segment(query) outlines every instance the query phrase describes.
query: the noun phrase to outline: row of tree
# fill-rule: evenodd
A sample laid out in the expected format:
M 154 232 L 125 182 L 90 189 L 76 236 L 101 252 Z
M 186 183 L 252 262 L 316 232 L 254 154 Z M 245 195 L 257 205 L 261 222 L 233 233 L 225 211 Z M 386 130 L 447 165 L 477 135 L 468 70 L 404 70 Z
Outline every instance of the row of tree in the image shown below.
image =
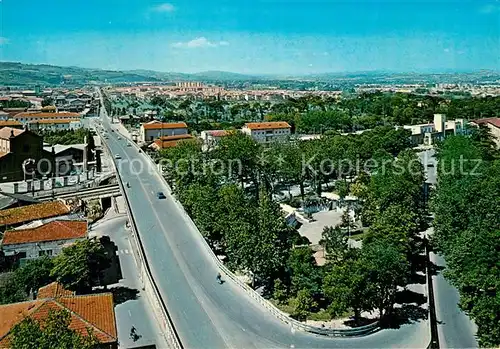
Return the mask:
M 433 241 L 438 249 L 443 253 L 447 263 L 445 275 L 458 290 L 460 294 L 460 307 L 474 320 L 478 327 L 477 335 L 480 347 L 497 347 L 500 343 L 500 263 L 500 157 L 492 142 L 491 137 L 486 129 L 480 129 L 469 138 L 460 136 L 448 138 L 439 148 L 438 156 L 440 163 L 438 175 L 439 182 L 433 202 L 433 209 L 435 213 L 435 232 Z
M 154 96 L 150 101 L 166 121 L 184 121 L 197 125 L 201 122 L 211 123 L 220 122 L 239 123 L 253 121 L 263 121 L 267 119 L 288 121 L 297 133 L 323 133 L 330 130 L 344 132 L 369 129 L 382 125 L 388 125 L 392 126 L 432 122 L 434 113 L 444 113 L 451 119 L 459 118 L 470 119 L 499 116 L 498 111 L 500 107 L 500 97 L 448 97 L 413 94 L 375 92 L 377 93 L 367 93 L 339 98 L 328 97 L 324 98 L 312 95 L 272 102 L 268 101 L 247 101 L 199 100 L 184 99 L 180 100 L 168 100 L 162 96 Z
M 353 311 L 358 321 L 362 311 L 377 308 L 382 316 L 391 314 L 398 286 L 404 286 L 412 270 L 413 256 L 419 248 L 418 233 L 424 226 L 426 210 L 422 198 L 423 171 L 415 154 L 410 150 L 406 131 L 383 127 L 358 135 L 330 135 L 314 141 L 278 143 L 263 147 L 247 136 L 237 133 L 224 137 L 216 148 L 209 152 L 202 152 L 200 143 L 188 141 L 162 152 L 161 156 L 169 160 L 167 176 L 177 195 L 213 249 L 220 255 L 226 256 L 227 264 L 234 270 L 251 274 L 258 285 L 264 285 L 266 294 L 279 302 L 293 304 L 295 317 L 302 318 L 321 309 L 327 309 L 332 317 Z M 326 229 L 322 238 L 330 262 L 324 267 L 317 266 L 311 250 L 307 241 L 286 225 L 279 206 L 271 196 L 278 184 L 299 184 L 304 196 L 307 183 L 320 195 L 323 183 L 338 178 L 338 191 L 345 197 L 350 190 L 364 201 L 363 215 L 371 228 L 362 250 L 348 249 L 346 231 L 340 227 Z M 372 162 L 370 169 L 351 165 L 374 157 L 386 161 Z M 344 177 L 358 175 L 356 182 L 350 185 Z M 230 171 L 226 166 L 236 162 L 237 171 Z

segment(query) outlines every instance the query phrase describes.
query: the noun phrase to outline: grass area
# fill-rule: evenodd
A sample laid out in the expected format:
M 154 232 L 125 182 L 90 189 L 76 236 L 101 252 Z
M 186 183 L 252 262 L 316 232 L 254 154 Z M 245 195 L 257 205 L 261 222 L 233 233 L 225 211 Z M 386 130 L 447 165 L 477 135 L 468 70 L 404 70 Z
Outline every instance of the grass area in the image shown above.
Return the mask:
M 356 232 L 351 232 L 351 239 L 358 241 L 362 240 L 366 237 L 367 233 L 367 231 L 354 231 Z

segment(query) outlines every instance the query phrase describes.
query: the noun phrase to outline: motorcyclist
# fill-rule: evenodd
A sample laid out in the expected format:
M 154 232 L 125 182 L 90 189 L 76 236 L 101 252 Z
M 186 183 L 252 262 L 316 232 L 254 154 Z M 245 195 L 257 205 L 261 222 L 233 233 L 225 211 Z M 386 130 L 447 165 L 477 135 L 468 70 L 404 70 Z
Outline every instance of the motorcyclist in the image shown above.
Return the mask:
M 130 187 L 130 183 L 128 181 L 126 184 L 129 189 Z
M 220 272 L 218 272 L 216 278 L 217 282 L 220 284 L 222 283 L 221 276 Z

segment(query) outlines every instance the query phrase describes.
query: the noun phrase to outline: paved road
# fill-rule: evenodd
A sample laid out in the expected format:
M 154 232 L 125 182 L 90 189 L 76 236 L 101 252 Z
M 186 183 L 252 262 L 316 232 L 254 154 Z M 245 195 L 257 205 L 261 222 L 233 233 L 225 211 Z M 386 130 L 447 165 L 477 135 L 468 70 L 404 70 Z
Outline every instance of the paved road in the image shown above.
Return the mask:
M 438 335 L 441 348 L 477 348 L 478 344 L 475 335 L 478 329 L 468 316 L 458 307 L 459 297 L 458 291 L 445 279 L 441 270 L 437 275 L 433 277 L 434 293 L 436 308 L 436 316 L 438 323 Z M 419 153 L 419 157 L 424 165 L 424 169 L 426 172 L 427 182 L 434 186 L 437 182 L 437 173 L 438 163 L 434 157 L 435 153 L 434 149 L 430 149 Z M 430 260 L 439 267 L 445 268 L 446 264 L 443 256 L 430 252 Z M 432 235 L 434 229 L 430 228 L 427 234 Z M 435 165 L 429 167 L 429 163 Z
M 130 231 L 124 227 L 128 217 L 124 214 L 117 214 L 113 212 L 108 212 L 110 213 L 97 224 L 92 227 L 91 234 L 98 236 L 108 235 L 116 245 L 121 268 L 122 278 L 118 284 L 109 285 L 108 288 L 125 287 L 139 292 L 136 299 L 130 299 L 115 306 L 115 313 L 117 324 L 119 344 L 123 348 L 131 348 L 135 347 L 155 344 L 160 348 L 165 348 L 166 344 L 162 336 L 146 295 L 142 292 L 140 278 L 129 241 Z M 136 327 L 137 333 L 140 337 L 135 341 L 130 338 L 130 330 L 132 326 Z
M 175 203 L 156 171 L 148 173 L 149 163 L 134 147 L 126 147 L 126 140 L 117 140 L 116 132 L 110 132 L 109 120 L 105 118 L 104 125 L 110 136 L 108 142 L 113 154 L 119 154 L 122 159 L 118 161 L 120 174 L 131 186 L 127 194 L 130 200 L 132 211 L 137 220 L 138 227 L 152 272 L 167 306 L 183 343 L 186 348 L 308 348 L 385 348 L 389 347 L 408 348 L 425 348 L 429 342 L 429 325 L 426 320 L 404 325 L 400 329 L 381 331 L 368 337 L 354 338 L 338 338 L 332 339 L 294 331 L 277 319 L 230 280 L 219 286 L 214 279 L 218 269 L 197 232 Z M 167 199 L 159 200 L 156 196 L 156 191 L 162 191 L 167 195 Z

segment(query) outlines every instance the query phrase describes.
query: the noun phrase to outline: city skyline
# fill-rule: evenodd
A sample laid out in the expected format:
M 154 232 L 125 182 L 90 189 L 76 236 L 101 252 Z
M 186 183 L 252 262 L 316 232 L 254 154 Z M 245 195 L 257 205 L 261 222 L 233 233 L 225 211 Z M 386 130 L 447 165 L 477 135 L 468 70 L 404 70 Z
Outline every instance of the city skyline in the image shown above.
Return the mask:
M 0 13 L 3 22 L 0 41 L 0 60 L 115 70 L 147 69 L 163 72 L 182 72 L 225 71 L 245 74 L 302 75 L 326 73 L 371 71 L 416 72 L 498 70 L 500 66 L 500 3 L 496 1 L 441 1 L 435 4 L 425 0 L 413 1 L 359 1 L 352 3 L 337 1 L 258 1 L 248 4 L 238 1 L 193 1 L 159 2 L 134 0 L 121 5 L 118 1 L 108 1 L 103 4 L 95 0 L 66 4 L 56 0 L 34 3 L 24 0 L 3 0 L 0 4 Z

